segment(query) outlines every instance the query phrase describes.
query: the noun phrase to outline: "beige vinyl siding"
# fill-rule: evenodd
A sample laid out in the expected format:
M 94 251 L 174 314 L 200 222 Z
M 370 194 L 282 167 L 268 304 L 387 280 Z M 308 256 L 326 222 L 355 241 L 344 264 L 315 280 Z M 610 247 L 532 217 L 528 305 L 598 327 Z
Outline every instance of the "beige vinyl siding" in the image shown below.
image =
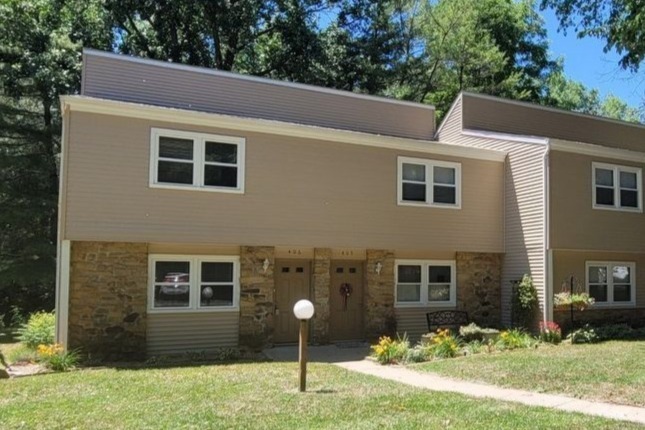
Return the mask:
M 461 95 L 455 99 L 441 125 L 437 133 L 440 141 L 449 143 L 454 139 L 460 139 L 462 128 L 462 99 Z
M 554 282 L 554 294 L 569 288 L 569 281 L 571 276 L 574 276 L 574 283 L 580 291 L 586 291 L 586 268 L 585 264 L 589 261 L 604 262 L 610 262 L 635 263 L 635 279 L 636 283 L 635 288 L 636 307 L 645 307 L 645 253 L 609 252 L 611 251 L 575 251 L 553 250 Z M 602 309 L 607 309 L 611 307 L 606 306 Z
M 225 347 L 234 347 L 238 345 L 239 329 L 239 311 L 225 312 L 161 313 L 149 313 L 147 317 L 147 355 L 182 353 L 188 351 L 211 351 Z
M 524 274 L 530 274 L 537 289 L 541 305 L 544 306 L 545 286 L 545 210 L 544 157 L 546 146 L 542 145 L 483 138 L 454 134 L 448 139 L 442 132 L 439 137 L 442 142 L 482 148 L 508 151 L 505 176 L 504 243 L 504 257 L 502 269 L 502 322 L 509 323 L 511 319 L 512 282 L 521 279 Z M 448 116 L 447 121 L 453 120 Z
M 623 166 L 631 166 L 645 169 L 645 165 L 621 160 L 613 160 L 566 152 L 552 151 L 550 155 L 550 190 L 551 206 L 550 245 L 555 249 L 645 252 L 645 214 L 641 212 L 629 212 L 616 210 L 594 209 L 592 205 L 593 182 L 592 177 L 592 162 L 598 162 Z M 645 185 L 642 181 L 640 185 L 643 194 Z
M 234 245 L 247 244 L 274 246 L 290 246 L 420 250 L 502 252 L 503 163 L 497 162 L 404 152 L 396 150 L 254 133 L 241 135 L 246 138 L 245 193 L 240 194 L 149 188 L 150 128 L 155 127 L 198 131 L 216 134 L 240 136 L 239 132 L 105 115 L 71 112 L 69 141 L 66 239 L 91 240 Z M 398 155 L 460 162 L 462 166 L 462 210 L 397 206 L 397 159 Z
M 422 335 L 428 333 L 426 313 L 444 310 L 454 310 L 454 307 L 441 308 L 439 307 L 410 307 L 408 308 L 396 308 L 395 313 L 397 320 L 397 331 L 402 337 L 405 333 L 411 341 L 414 342 L 418 341 Z
M 386 135 L 430 140 L 434 134 L 435 112 L 431 106 L 367 96 L 357 96 L 348 92 L 337 91 L 302 85 L 284 85 L 279 82 L 266 79 L 248 79 L 242 75 L 203 68 L 182 66 L 160 61 L 143 60 L 121 55 L 112 55 L 95 51 L 84 51 L 82 95 L 93 97 L 253 118 L 258 118 Z
M 463 106 L 463 129 L 483 130 L 522 135 L 550 137 L 577 142 L 583 142 L 636 151 L 642 151 L 645 146 L 645 126 L 597 117 L 550 109 L 546 109 L 538 105 L 518 102 L 486 96 L 465 93 L 461 95 Z

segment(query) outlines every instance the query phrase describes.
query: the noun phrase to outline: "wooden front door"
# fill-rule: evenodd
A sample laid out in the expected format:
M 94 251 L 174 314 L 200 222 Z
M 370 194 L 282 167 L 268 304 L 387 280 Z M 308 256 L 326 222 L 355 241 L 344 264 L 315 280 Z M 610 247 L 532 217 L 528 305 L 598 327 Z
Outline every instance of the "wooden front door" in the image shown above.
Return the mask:
M 284 343 L 297 342 L 299 333 L 299 322 L 295 317 L 293 313 L 293 306 L 298 300 L 305 299 L 311 300 L 310 287 L 310 262 L 307 260 L 276 260 L 275 275 L 275 301 L 276 305 L 275 314 L 275 320 L 274 343 Z
M 330 340 L 335 341 L 364 339 L 363 327 L 363 300 L 364 266 L 363 261 L 333 261 L 331 265 L 330 320 Z M 348 298 L 342 294 L 350 290 Z

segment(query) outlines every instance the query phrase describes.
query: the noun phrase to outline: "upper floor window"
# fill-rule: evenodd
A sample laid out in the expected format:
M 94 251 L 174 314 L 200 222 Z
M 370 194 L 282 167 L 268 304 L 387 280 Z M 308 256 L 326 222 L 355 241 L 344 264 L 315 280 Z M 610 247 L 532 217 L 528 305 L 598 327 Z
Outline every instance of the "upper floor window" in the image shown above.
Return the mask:
M 456 303 L 456 263 L 451 260 L 430 261 L 426 260 L 397 260 L 396 265 L 395 296 L 396 305 L 400 307 L 409 306 L 437 306 L 454 307 Z
M 635 263 L 601 262 L 586 262 L 587 277 L 586 282 L 588 294 L 595 299 L 595 305 L 635 305 Z
M 631 211 L 642 211 L 642 177 L 640 168 L 599 163 L 593 163 L 593 182 L 594 186 L 593 195 L 593 207 L 603 209 L 613 209 Z
M 151 152 L 150 183 L 151 187 L 183 188 L 240 193 L 244 192 L 244 174 L 245 142 L 244 138 L 152 128 L 151 137 Z
M 151 255 L 149 271 L 150 276 L 149 297 L 150 311 L 193 311 L 200 310 L 237 309 L 239 305 L 239 257 L 223 257 Z
M 457 163 L 404 157 L 398 157 L 398 204 L 403 205 L 414 205 L 455 208 L 459 208 L 461 204 L 461 165 Z

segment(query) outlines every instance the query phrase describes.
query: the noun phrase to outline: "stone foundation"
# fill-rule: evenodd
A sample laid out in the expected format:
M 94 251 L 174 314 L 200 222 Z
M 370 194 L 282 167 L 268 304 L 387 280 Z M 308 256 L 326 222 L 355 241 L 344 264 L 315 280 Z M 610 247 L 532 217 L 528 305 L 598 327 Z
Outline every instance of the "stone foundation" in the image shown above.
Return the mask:
M 373 341 L 383 334 L 396 334 L 396 318 L 394 312 L 394 282 L 395 278 L 394 274 L 395 264 L 394 252 L 390 250 L 367 250 L 367 259 L 365 279 L 366 279 L 366 286 L 364 296 L 364 307 L 365 335 L 368 340 Z M 380 274 L 377 273 L 377 266 L 379 262 L 381 266 Z
M 599 325 L 624 323 L 636 328 L 645 327 L 645 308 L 630 308 L 628 309 L 587 309 L 583 311 L 578 311 L 574 310 L 573 314 L 574 320 L 573 326 L 578 327 L 586 324 Z M 570 310 L 554 310 L 553 316 L 553 320 L 558 323 L 565 332 L 570 331 L 572 327 Z
M 68 347 L 72 349 L 80 348 L 82 353 L 96 356 L 106 360 L 134 360 L 146 358 L 146 327 L 148 252 L 147 244 L 107 242 L 73 242 L 71 246 L 70 269 L 70 293 Z
M 501 323 L 501 277 L 502 255 L 494 253 L 475 253 L 457 252 L 456 257 L 457 285 L 457 309 L 467 311 L 471 321 L 483 327 L 498 327 Z
M 313 342 L 317 344 L 325 344 L 329 342 L 330 309 L 331 257 L 331 249 L 325 248 L 317 248 L 314 250 L 313 273 L 313 301 L 315 309 L 315 313 L 312 322 Z
M 239 340 L 241 346 L 257 350 L 272 343 L 273 339 L 275 303 L 274 294 L 275 285 L 274 280 L 274 274 L 275 252 L 273 247 L 264 247 L 242 246 L 240 252 L 240 317 Z M 269 260 L 269 265 L 266 271 L 262 268 L 265 260 Z

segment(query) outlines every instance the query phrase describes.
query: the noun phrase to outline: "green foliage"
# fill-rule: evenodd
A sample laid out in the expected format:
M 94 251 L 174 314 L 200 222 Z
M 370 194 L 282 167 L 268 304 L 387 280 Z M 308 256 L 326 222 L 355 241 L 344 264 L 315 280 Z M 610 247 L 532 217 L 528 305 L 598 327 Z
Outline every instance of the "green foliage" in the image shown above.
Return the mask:
M 450 358 L 455 357 L 458 353 L 462 343 L 460 339 L 453 334 L 447 329 L 439 330 L 431 337 L 427 347 L 434 358 Z
M 552 321 L 548 321 L 544 322 L 540 322 L 540 340 L 546 343 L 559 344 L 562 339 L 562 332 L 560 326 L 556 323 Z
M 53 344 L 55 333 L 55 315 L 53 312 L 49 313 L 45 312 L 38 312 L 31 315 L 27 323 L 19 331 L 19 340 L 30 348 L 34 349 L 41 345 L 48 345 Z
M 478 354 L 487 350 L 487 344 L 481 341 L 476 340 L 472 340 L 465 344 L 464 345 L 462 349 L 465 355 L 473 355 Z
M 501 333 L 495 345 L 499 350 L 510 350 L 517 349 L 534 347 L 537 343 L 536 339 L 534 338 L 528 333 L 520 329 L 512 329 L 510 330 L 501 332 Z
M 514 323 L 522 327 L 528 328 L 533 324 L 538 306 L 538 298 L 537 291 L 530 276 L 525 274 L 519 284 L 514 290 L 513 305 L 513 311 Z
M 550 7 L 554 9 L 559 20 L 561 29 L 573 28 L 577 33 L 578 37 L 589 37 L 600 38 L 606 41 L 605 51 L 616 50 L 622 57 L 619 63 L 621 67 L 637 71 L 645 56 L 645 9 L 641 0 L 541 0 L 542 8 Z
M 594 304 L 596 301 L 585 292 L 577 293 L 572 293 L 568 291 L 564 291 L 554 295 L 554 306 L 557 308 L 565 308 L 569 307 L 573 304 L 574 309 L 583 310 Z
M 380 337 L 378 344 L 372 346 L 373 354 L 377 361 L 381 364 L 393 364 L 403 362 L 407 356 L 410 345 L 406 335 L 405 337 L 394 340 L 387 336 Z
M 596 333 L 593 327 L 587 324 L 581 328 L 575 330 L 570 333 L 567 338 L 570 339 L 571 343 L 575 344 L 596 343 L 600 341 L 600 339 Z
M 491 339 L 495 339 L 499 334 L 499 330 L 491 328 L 482 328 L 474 323 L 470 323 L 469 325 L 460 327 L 459 332 L 460 337 L 466 342 L 470 342 L 477 341 L 482 342 Z
M 431 351 L 428 347 L 424 345 L 418 344 L 413 347 L 408 349 L 405 356 L 404 361 L 407 363 L 417 363 L 427 361 L 432 358 Z
M 70 370 L 78 364 L 80 358 L 78 351 L 65 351 L 62 345 L 58 344 L 51 344 L 47 345 L 38 345 L 37 354 L 38 361 L 50 369 L 57 372 L 65 372 Z
M 31 347 L 24 344 L 19 344 L 17 347 L 13 348 L 8 352 L 6 357 L 7 361 L 11 364 L 20 363 L 33 363 L 37 361 L 37 353 L 35 349 Z
M 624 340 L 645 339 L 645 328 L 635 329 L 626 324 L 606 324 L 608 325 L 597 326 L 594 330 L 600 341 L 615 340 Z

